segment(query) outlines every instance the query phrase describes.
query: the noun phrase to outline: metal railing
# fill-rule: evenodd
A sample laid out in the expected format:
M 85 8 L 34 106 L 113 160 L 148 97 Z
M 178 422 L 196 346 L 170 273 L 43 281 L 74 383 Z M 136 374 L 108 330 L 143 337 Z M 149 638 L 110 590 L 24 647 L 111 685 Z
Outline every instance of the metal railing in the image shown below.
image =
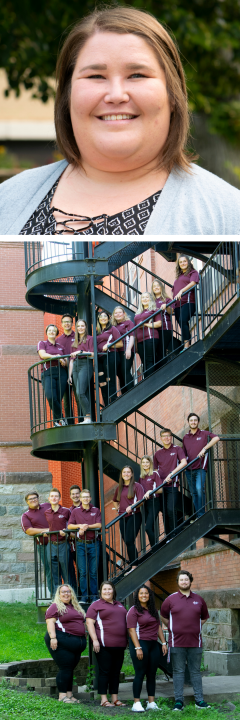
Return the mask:
M 34 536 L 35 589 L 36 595 L 36 604 L 49 598 L 54 596 L 57 588 L 62 582 L 69 583 L 83 603 L 91 601 L 98 598 L 98 590 L 103 579 L 101 531 L 94 530 L 95 539 L 89 543 L 86 538 L 80 539 L 78 530 L 72 530 L 64 529 L 65 535 L 64 539 L 57 531 L 50 531 L 46 534 L 40 533 Z
M 26 279 L 31 272 L 47 265 L 55 264 L 59 262 L 64 262 L 72 260 L 84 260 L 84 255 L 82 249 L 80 250 L 78 242 L 64 241 L 48 240 L 33 241 L 27 241 L 24 243 L 25 255 L 25 269 Z
M 123 454 L 130 460 L 139 463 L 144 455 L 153 456 L 157 450 L 163 447 L 159 439 L 160 435 L 160 431 L 164 429 L 162 425 L 141 411 L 138 410 L 126 419 L 117 425 L 117 436 L 116 440 L 107 442 Z M 182 439 L 172 432 L 173 444 L 182 444 Z
M 232 446 L 232 440 L 221 437 L 219 443 L 213 447 L 209 453 L 209 468 L 207 473 L 201 468 L 200 486 L 198 486 L 198 503 L 196 508 L 196 478 L 195 471 L 190 468 L 197 459 L 193 460 L 181 471 L 171 475 L 173 479 L 179 477 L 179 487 L 167 487 L 164 482 L 150 492 L 148 500 L 140 500 L 134 504 L 134 511 L 131 516 L 126 512 L 114 519 L 106 525 L 106 545 L 109 555 L 109 578 L 114 579 L 129 571 L 141 562 L 147 554 L 151 554 L 183 530 L 185 526 L 196 520 L 208 510 L 215 508 L 222 509 L 233 508 L 240 508 L 240 492 L 238 479 L 240 468 L 240 442 L 235 440 L 235 451 Z M 157 497 L 158 490 L 162 490 L 161 494 Z

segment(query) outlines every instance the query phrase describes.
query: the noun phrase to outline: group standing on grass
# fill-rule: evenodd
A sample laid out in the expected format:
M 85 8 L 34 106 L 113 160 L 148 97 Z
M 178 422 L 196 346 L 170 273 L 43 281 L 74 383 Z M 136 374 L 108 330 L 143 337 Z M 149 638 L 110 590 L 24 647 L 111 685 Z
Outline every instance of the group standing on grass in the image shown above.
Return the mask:
M 199 281 L 199 274 L 194 268 L 188 256 L 183 255 L 178 258 L 176 266 L 176 279 L 172 288 L 173 300 L 166 293 L 163 283 L 156 279 L 152 282 L 151 291 L 142 293 L 139 298 L 139 305 L 133 320 L 129 318 L 127 308 L 116 306 L 111 316 L 103 310 L 97 314 L 97 345 L 99 384 L 103 402 L 105 406 L 117 399 L 117 377 L 122 395 L 134 386 L 133 369 L 134 357 L 138 354 L 141 360 L 142 374 L 144 379 L 164 363 L 173 351 L 182 351 L 190 347 L 191 337 L 189 324 L 196 311 L 196 292 Z M 50 323 L 46 329 L 47 339 L 38 343 L 38 354 L 43 362 L 41 366 L 41 382 L 52 413 L 52 419 L 55 426 L 74 424 L 74 417 L 79 424 L 92 422 L 93 391 L 92 387 L 94 352 L 93 336 L 89 334 L 86 320 L 78 317 L 75 333 L 73 329 L 73 317 L 66 313 L 61 319 L 63 332 L 60 336 L 56 325 Z M 181 343 L 173 329 L 172 319 L 174 315 L 180 330 Z M 72 386 L 77 407 L 75 410 Z M 62 411 L 62 400 L 64 407 L 64 415 Z
M 210 616 L 205 602 L 201 596 L 191 591 L 193 576 L 183 569 L 177 575 L 178 590 L 163 601 L 161 608 L 161 620 L 168 629 L 168 649 L 152 589 L 144 584 L 135 592 L 133 606 L 127 611 L 122 603 L 117 600 L 115 585 L 107 580 L 102 583 L 99 592 L 99 598 L 89 606 L 86 615 L 70 585 L 64 583 L 58 587 L 53 602 L 46 612 L 47 631 L 45 637 L 45 642 L 51 655 L 59 668 L 56 679 L 59 692 L 59 701 L 67 703 L 78 703 L 72 692 L 74 671 L 86 646 L 86 630 L 88 631 L 98 665 L 98 692 L 101 697 L 101 706 L 106 708 L 125 707 L 124 703 L 118 698 L 120 675 L 128 642 L 135 675 L 133 682 L 133 712 L 144 712 L 141 695 L 144 677 L 146 677 L 147 701 L 146 710 L 161 710 L 155 701 L 156 683 L 156 673 L 161 661 L 161 652 L 171 658 L 172 666 L 175 701 L 174 711 L 183 711 L 183 690 L 186 662 L 188 663 L 191 680 L 194 692 L 196 709 L 210 708 L 203 698 L 201 671 L 202 643 L 201 628 Z M 112 697 L 109 701 L 108 694 Z

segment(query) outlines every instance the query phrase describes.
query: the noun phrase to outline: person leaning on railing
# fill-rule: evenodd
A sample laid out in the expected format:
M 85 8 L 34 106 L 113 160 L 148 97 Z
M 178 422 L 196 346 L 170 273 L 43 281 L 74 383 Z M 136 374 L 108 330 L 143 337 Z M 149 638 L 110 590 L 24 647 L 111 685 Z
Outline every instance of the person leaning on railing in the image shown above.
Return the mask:
M 37 539 L 37 548 L 40 558 L 40 575 L 44 570 L 48 589 L 51 594 L 51 575 L 47 551 L 48 538 L 46 533 L 48 532 L 49 526 L 45 514 L 45 510 L 50 508 L 51 506 L 49 502 L 40 504 L 39 499 L 39 494 L 35 491 L 29 491 L 25 497 L 25 500 L 28 506 L 28 510 L 23 513 L 21 520 L 21 526 L 23 531 L 29 536 L 33 537 L 37 535 L 41 535 Z
M 127 612 L 123 605 L 116 598 L 116 590 L 114 584 L 108 581 L 104 581 L 101 585 L 99 590 L 100 598 L 91 604 L 87 611 L 86 618 L 86 622 L 89 633 L 93 643 L 93 649 L 95 653 L 99 668 L 98 685 L 98 691 L 101 696 L 101 706 L 106 707 L 122 707 L 126 705 L 118 699 L 118 694 L 120 674 L 124 658 L 124 651 L 127 645 L 127 635 L 126 616 Z M 109 702 L 107 696 L 108 688 L 111 695 L 112 702 Z
M 134 356 L 134 333 L 132 332 L 134 328 L 134 324 L 128 316 L 126 311 L 120 306 L 116 306 L 112 314 L 111 319 L 112 326 L 116 326 L 121 336 L 130 333 L 124 338 L 122 347 L 118 347 L 118 361 L 117 374 L 119 378 L 121 391 L 122 395 L 125 393 L 135 385 L 131 373 Z
M 119 482 L 119 486 L 114 493 L 113 500 L 114 508 L 119 512 L 120 518 L 120 529 L 121 535 L 126 545 L 130 563 L 136 561 L 138 555 L 135 543 L 141 524 L 142 518 L 139 506 L 136 511 L 132 511 L 132 506 L 138 501 L 142 499 L 144 494 L 143 489 L 140 483 L 135 482 L 133 470 L 130 466 L 124 466 L 120 473 Z M 122 518 L 120 516 L 126 512 L 129 514 Z
M 72 694 L 74 668 L 75 668 L 79 662 L 82 653 L 86 647 L 85 614 L 84 610 L 78 602 L 75 594 L 71 586 L 67 584 L 62 584 L 57 587 L 53 603 L 49 607 L 45 614 L 47 626 L 47 632 L 44 639 L 47 647 L 54 661 L 59 669 L 56 679 L 57 685 L 59 692 L 59 701 L 67 703 L 80 703 Z
M 196 164 L 196 156 L 188 151 L 189 119 L 187 91 L 184 72 L 176 45 L 170 34 L 152 14 L 134 8 L 113 5 L 95 10 L 71 28 L 61 49 L 56 69 L 57 87 L 55 106 L 55 123 L 58 148 L 64 159 L 55 163 L 25 171 L 0 185 L 0 235 L 54 235 L 67 233 L 108 236 L 143 235 L 155 236 L 176 235 L 238 235 L 240 224 L 239 190 Z
M 48 523 L 50 532 L 56 531 L 57 532 L 51 535 L 47 548 L 47 556 L 52 575 L 53 591 L 55 592 L 58 585 L 59 585 L 61 578 L 64 582 L 68 582 L 70 578 L 69 573 L 69 559 L 70 551 L 68 539 L 65 532 L 71 513 L 69 509 L 60 505 L 61 495 L 60 491 L 56 488 L 52 488 L 49 494 L 49 500 L 50 506 L 45 509 L 45 516 Z M 74 584 L 74 591 L 76 587 L 76 579 L 71 576 L 71 583 Z
M 158 358 L 159 360 L 166 356 L 167 353 L 174 349 L 173 330 L 171 317 L 173 312 L 173 306 L 166 307 L 168 303 L 170 303 L 172 299 L 168 297 L 164 287 L 163 283 L 155 279 L 152 283 L 151 290 L 151 294 L 157 308 L 161 309 L 161 316 L 162 324 L 159 330 L 159 341 L 157 350 Z
M 159 665 L 160 651 L 158 637 L 161 643 L 163 655 L 167 655 L 167 646 L 161 625 L 158 612 L 155 605 L 154 594 L 150 588 L 143 584 L 136 592 L 134 596 L 134 604 L 127 613 L 127 626 L 130 637 L 129 646 L 131 656 L 135 672 L 135 677 L 133 683 L 133 689 L 134 703 L 132 709 L 135 712 L 143 712 L 144 709 L 141 703 L 140 698 L 144 677 L 146 674 L 146 683 L 148 698 L 146 710 L 160 710 L 155 701 L 156 672 Z
M 80 507 L 75 507 L 71 514 L 68 524 L 68 530 L 77 530 L 76 544 L 77 564 L 80 577 L 81 598 L 82 602 L 88 602 L 88 596 L 87 573 L 89 573 L 90 591 L 91 601 L 95 600 L 98 596 L 98 570 L 100 551 L 100 544 L 97 536 L 95 533 L 96 530 L 101 530 L 101 513 L 100 509 L 92 505 L 90 491 L 86 489 L 81 491 L 80 496 L 81 503 Z
M 153 470 L 153 458 L 147 455 L 144 455 L 141 460 L 140 467 L 140 475 L 139 482 L 143 488 L 147 502 L 145 504 L 145 529 L 148 536 L 151 547 L 152 547 L 159 541 L 159 526 L 157 521 L 157 529 L 156 526 L 156 522 L 160 509 L 162 512 L 162 489 L 160 490 L 149 498 L 149 492 L 150 492 L 161 484 L 161 479 L 157 469 Z
M 65 354 L 62 346 L 55 340 L 59 333 L 57 326 L 52 323 L 46 327 L 47 340 L 38 342 L 37 351 L 39 356 L 44 362 L 41 368 L 41 382 L 50 407 L 52 411 L 53 422 L 54 426 L 67 425 L 67 420 L 62 415 L 62 409 L 61 402 L 65 392 L 67 384 L 67 373 L 65 369 L 67 365 L 66 359 L 60 357 Z
M 123 342 L 120 338 L 120 333 L 116 327 L 112 326 L 110 317 L 105 311 L 98 313 L 97 320 L 97 344 L 98 360 L 99 386 L 101 389 L 104 405 L 107 405 L 116 398 L 116 380 L 117 368 L 119 363 L 118 354 L 118 348 L 123 347 Z M 108 350 L 109 344 L 114 342 L 116 341 L 114 345 Z
M 83 423 L 87 423 L 91 422 L 91 409 L 90 388 L 90 384 L 93 374 L 93 359 L 94 355 L 93 338 L 92 336 L 88 335 L 88 329 L 86 321 L 79 318 L 76 324 L 75 340 L 72 346 L 72 352 L 69 367 L 69 384 L 72 384 L 72 377 L 73 379 L 73 384 L 78 410 L 79 417 L 84 417 L 84 419 L 79 422 Z
M 180 255 L 176 264 L 176 279 L 172 288 L 173 297 L 176 301 L 174 310 L 176 319 L 181 329 L 182 336 L 182 340 L 184 344 L 184 350 L 190 346 L 191 337 L 189 327 L 189 323 L 196 310 L 196 303 L 195 292 L 193 289 L 199 282 L 199 274 L 194 268 L 189 257 L 185 255 Z
M 155 452 L 153 462 L 154 468 L 158 470 L 162 482 L 165 481 L 165 484 L 163 488 L 163 513 L 165 532 L 167 536 L 171 532 L 171 538 L 168 538 L 168 542 L 176 533 L 177 529 L 177 512 L 178 490 L 179 481 L 177 476 L 172 479 L 171 475 L 178 471 L 182 470 L 187 465 L 187 461 L 183 450 L 180 446 L 172 444 L 172 434 L 171 430 L 167 428 L 163 428 L 160 432 L 160 437 L 163 447 Z
M 219 438 L 216 434 L 212 433 L 207 430 L 200 430 L 199 426 L 200 418 L 195 412 L 188 415 L 189 433 L 184 434 L 183 441 L 183 449 L 187 458 L 188 463 L 196 458 L 195 462 L 186 471 L 186 475 L 188 486 L 192 496 L 196 513 L 196 519 L 205 513 L 205 486 L 208 463 L 208 450 L 219 442 Z
M 143 367 L 144 377 L 146 378 L 152 371 L 152 369 L 158 359 L 157 355 L 159 338 L 159 330 L 162 325 L 161 315 L 156 314 L 153 318 L 148 321 L 148 319 L 157 309 L 155 301 L 152 298 L 150 293 L 144 292 L 140 297 L 138 310 L 134 318 L 135 326 L 144 321 L 144 324 L 136 330 L 137 344 L 137 350 L 140 356 Z

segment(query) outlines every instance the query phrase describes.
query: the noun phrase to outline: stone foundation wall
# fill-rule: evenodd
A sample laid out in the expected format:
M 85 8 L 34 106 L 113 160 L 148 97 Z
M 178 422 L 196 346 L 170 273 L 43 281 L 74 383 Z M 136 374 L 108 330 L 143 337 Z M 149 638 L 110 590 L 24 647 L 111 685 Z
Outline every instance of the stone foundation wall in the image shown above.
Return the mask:
M 235 609 L 224 609 L 208 608 L 210 617 L 208 621 L 204 624 L 202 632 L 203 640 L 204 650 L 230 652 L 235 653 L 240 651 L 240 610 Z
M 0 600 L 9 602 L 14 601 L 26 601 L 34 592 L 35 583 L 34 578 L 34 562 L 33 539 L 23 532 L 21 526 L 21 516 L 28 508 L 24 498 L 28 491 L 35 490 L 39 493 L 40 502 L 46 502 L 52 485 L 52 474 L 47 472 L 30 472 L 28 473 L 6 473 L 0 486 Z

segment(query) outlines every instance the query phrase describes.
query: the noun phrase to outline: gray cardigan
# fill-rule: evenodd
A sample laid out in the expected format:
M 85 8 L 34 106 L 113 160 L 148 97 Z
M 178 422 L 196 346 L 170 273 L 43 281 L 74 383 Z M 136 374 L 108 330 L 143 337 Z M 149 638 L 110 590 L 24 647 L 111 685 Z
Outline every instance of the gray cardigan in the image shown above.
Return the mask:
M 240 191 L 214 175 L 196 165 L 192 165 L 192 174 L 177 170 L 171 172 L 149 220 L 144 235 L 240 235 Z M 67 165 L 67 161 L 63 160 L 56 163 L 23 172 L 0 185 L 0 235 L 18 235 L 34 211 L 59 177 Z

